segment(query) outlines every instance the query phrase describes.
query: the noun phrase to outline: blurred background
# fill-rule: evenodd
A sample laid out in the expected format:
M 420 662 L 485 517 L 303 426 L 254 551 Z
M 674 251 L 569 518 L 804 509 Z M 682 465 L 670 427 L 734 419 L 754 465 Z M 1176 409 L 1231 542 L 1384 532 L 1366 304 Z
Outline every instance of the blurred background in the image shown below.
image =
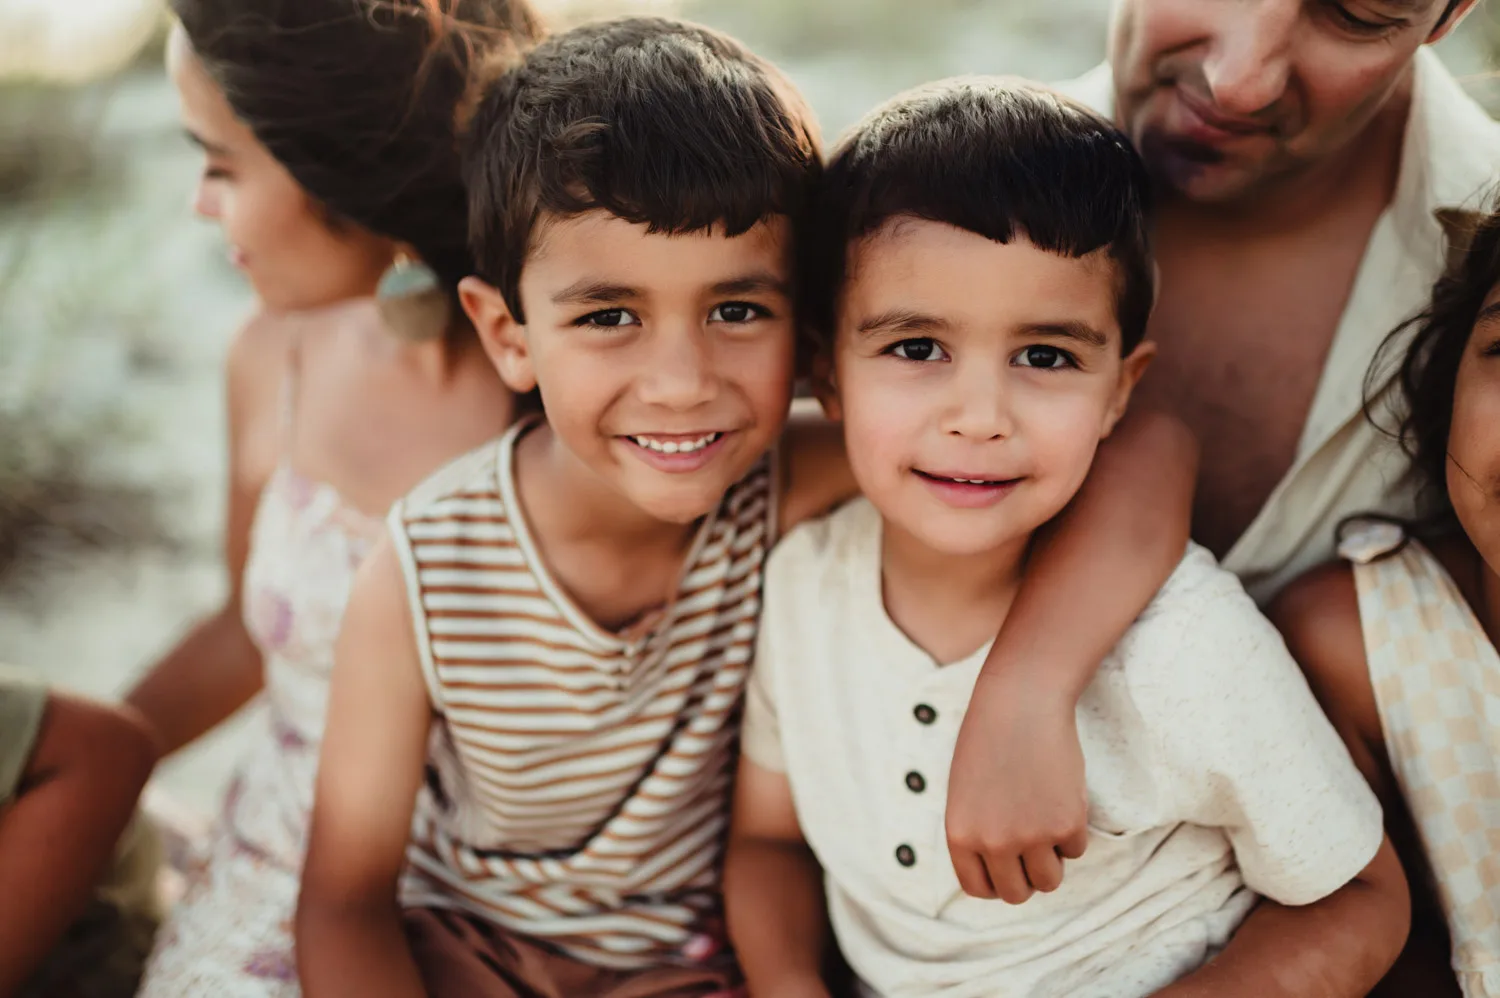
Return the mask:
M 219 548 L 226 473 L 221 364 L 229 337 L 253 304 L 212 226 L 194 219 L 187 207 L 201 163 L 179 128 L 175 98 L 162 66 L 165 15 L 158 0 L 0 0 L 0 658 L 53 682 L 101 696 L 116 696 L 195 616 L 217 604 L 224 590 Z M 726 29 L 781 65 L 809 96 L 830 138 L 877 102 L 915 83 L 964 72 L 1000 72 L 1057 82 L 1089 69 L 1102 57 L 1108 0 L 537 0 L 556 24 L 588 16 L 646 9 L 678 13 Z M 230 725 L 166 766 L 161 782 L 194 809 L 210 810 L 236 751 L 240 725 Z M 1500 91 L 1485 78 L 1500 52 L 1500 11 L 1484 4 L 1439 51 L 1494 111 Z

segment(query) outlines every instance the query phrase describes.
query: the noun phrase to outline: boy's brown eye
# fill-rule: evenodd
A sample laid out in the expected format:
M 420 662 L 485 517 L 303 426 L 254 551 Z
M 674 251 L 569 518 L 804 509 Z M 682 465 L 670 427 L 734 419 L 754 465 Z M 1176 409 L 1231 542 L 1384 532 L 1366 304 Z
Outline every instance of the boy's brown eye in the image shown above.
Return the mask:
M 597 311 L 581 318 L 576 324 L 581 325 L 609 328 L 614 328 L 638 324 L 638 320 L 627 309 L 617 308 Z
M 900 341 L 892 346 L 889 351 L 893 355 L 906 360 L 918 362 L 924 362 L 944 359 L 946 355 L 934 339 L 926 338 L 913 338 Z
M 752 304 L 744 302 L 728 302 L 716 306 L 709 315 L 710 320 L 734 324 L 746 323 L 764 314 L 764 310 Z
M 1065 351 L 1059 348 L 1045 345 L 1034 345 L 1026 348 L 1022 351 L 1017 360 L 1021 366 L 1045 369 L 1054 369 L 1071 366 L 1076 366 L 1074 359 Z

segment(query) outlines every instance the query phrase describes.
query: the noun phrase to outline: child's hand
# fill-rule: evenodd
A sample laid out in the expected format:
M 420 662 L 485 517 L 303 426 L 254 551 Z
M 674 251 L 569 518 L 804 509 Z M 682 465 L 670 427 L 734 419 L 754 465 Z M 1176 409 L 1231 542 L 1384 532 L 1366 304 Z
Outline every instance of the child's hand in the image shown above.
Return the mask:
M 1062 883 L 1064 859 L 1079 859 L 1087 844 L 1087 803 L 1083 760 L 1072 702 L 1059 696 L 1039 695 L 1035 688 L 1006 688 L 1007 677 L 981 675 L 959 735 L 952 764 L 947 804 L 946 827 L 950 854 L 961 886 L 969 895 L 1020 904 L 1037 891 L 1052 892 Z

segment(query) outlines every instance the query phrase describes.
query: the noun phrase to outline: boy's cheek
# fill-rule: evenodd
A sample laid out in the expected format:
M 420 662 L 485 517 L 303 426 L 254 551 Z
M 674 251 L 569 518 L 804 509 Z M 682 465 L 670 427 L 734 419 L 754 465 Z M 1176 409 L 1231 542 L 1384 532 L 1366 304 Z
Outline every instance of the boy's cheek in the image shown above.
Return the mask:
M 898 391 L 874 392 L 865 390 L 857 382 L 838 392 L 838 405 L 844 425 L 846 443 L 851 463 L 861 480 L 897 474 L 914 456 L 926 421 L 925 404 L 922 398 Z

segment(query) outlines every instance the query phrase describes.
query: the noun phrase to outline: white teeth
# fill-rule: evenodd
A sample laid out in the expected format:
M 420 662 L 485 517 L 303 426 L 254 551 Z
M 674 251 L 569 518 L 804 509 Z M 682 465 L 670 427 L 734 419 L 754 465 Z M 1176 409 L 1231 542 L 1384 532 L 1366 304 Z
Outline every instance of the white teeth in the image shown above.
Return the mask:
M 717 440 L 722 434 L 715 432 L 690 440 L 658 440 L 642 436 L 633 436 L 629 438 L 639 446 L 660 453 L 668 454 L 691 453 L 703 449 Z

